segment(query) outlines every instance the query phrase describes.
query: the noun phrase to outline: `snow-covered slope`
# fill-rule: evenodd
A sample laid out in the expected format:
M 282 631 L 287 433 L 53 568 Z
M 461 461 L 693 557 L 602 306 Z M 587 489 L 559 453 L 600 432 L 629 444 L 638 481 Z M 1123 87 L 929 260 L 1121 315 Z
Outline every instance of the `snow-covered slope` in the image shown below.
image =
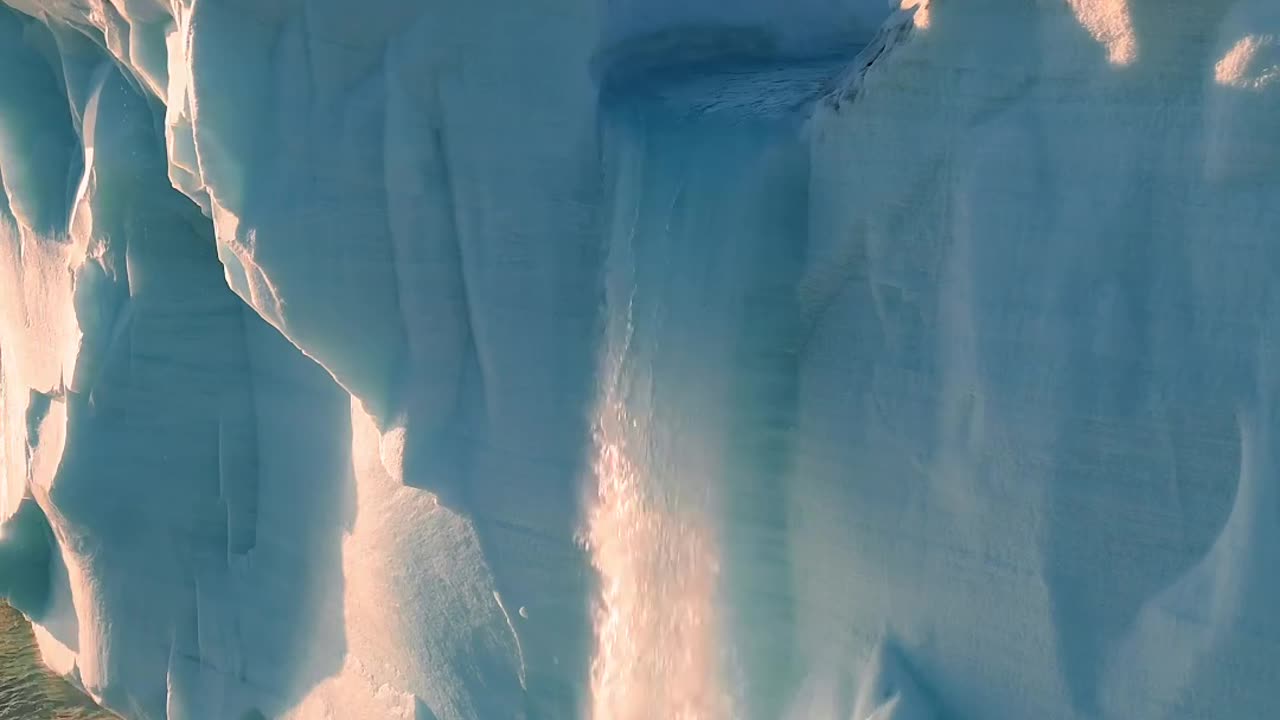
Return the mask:
M 45 661 L 130 719 L 846 720 L 1266 717 L 1280 700 L 1270 676 L 1280 657 L 1275 548 L 1280 539 L 1278 444 L 1274 230 L 1280 220 L 1280 14 L 1270 0 L 911 0 L 896 10 L 877 0 L 496 0 L 344 3 L 319 0 L 0 0 L 0 591 L 34 620 Z

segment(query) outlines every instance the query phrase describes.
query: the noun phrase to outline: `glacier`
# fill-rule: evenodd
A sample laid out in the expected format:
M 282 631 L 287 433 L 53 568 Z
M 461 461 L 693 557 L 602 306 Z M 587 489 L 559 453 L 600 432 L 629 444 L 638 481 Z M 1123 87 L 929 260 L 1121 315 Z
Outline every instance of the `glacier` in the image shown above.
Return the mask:
M 1280 8 L 1271 0 L 670 0 L 369 0 L 356 7 L 334 0 L 0 0 L 0 594 L 32 620 L 44 662 L 129 720 L 920 720 L 1265 718 L 1280 701 L 1272 672 L 1280 658 L 1280 478 L 1270 452 L 1280 448 L 1280 306 L 1270 306 L 1280 266 L 1268 239 L 1280 223 Z

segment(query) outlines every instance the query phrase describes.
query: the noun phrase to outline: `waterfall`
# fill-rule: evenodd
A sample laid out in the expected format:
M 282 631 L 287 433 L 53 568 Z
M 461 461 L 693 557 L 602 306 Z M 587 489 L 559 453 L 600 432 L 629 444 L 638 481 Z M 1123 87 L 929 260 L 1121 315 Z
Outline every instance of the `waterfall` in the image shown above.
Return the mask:
M 605 173 L 611 182 L 604 278 L 604 330 L 593 431 L 593 488 L 583 536 L 601 585 L 594 618 L 596 644 L 590 671 L 590 720 L 721 720 L 773 716 L 788 688 L 791 629 L 784 594 L 790 568 L 776 554 L 785 516 L 781 477 L 793 395 L 796 287 L 807 222 L 808 154 L 793 107 L 833 76 L 833 68 L 814 66 L 799 71 L 750 68 L 637 87 L 610 100 L 604 132 Z
M 611 318 L 602 392 L 593 429 L 597 491 L 589 513 L 586 542 L 602 584 L 595 615 L 596 648 L 591 666 L 591 720 L 725 720 L 732 717 L 730 696 L 722 686 L 719 659 L 722 646 L 715 607 L 719 564 L 715 539 L 697 511 L 677 506 L 662 488 L 678 486 L 684 478 L 659 476 L 679 467 L 654 462 L 653 412 L 628 399 L 642 370 L 629 370 L 628 355 L 633 331 L 630 302 L 620 317 Z

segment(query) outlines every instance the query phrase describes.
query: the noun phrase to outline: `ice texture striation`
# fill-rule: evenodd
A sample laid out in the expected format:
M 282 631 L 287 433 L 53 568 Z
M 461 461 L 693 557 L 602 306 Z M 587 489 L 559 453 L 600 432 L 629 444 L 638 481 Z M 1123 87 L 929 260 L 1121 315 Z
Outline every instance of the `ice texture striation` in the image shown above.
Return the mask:
M 924 720 L 1268 718 L 1278 703 L 1280 568 L 1280 253 L 1280 12 L 1272 0 L 904 0 L 467 0 L 0 0 L 0 593 L 32 619 L 45 663 L 130 720 Z

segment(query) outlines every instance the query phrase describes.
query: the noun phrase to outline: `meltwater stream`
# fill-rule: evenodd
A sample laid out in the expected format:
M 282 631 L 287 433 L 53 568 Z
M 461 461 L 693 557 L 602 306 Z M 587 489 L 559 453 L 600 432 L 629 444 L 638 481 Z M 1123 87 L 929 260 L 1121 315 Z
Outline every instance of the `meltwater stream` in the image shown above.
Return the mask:
M 730 720 L 778 717 L 788 675 L 789 613 L 778 604 L 789 573 L 775 543 L 787 511 L 781 496 L 783 446 L 794 390 L 793 353 L 798 327 L 794 285 L 804 247 L 807 155 L 794 109 L 820 87 L 831 70 L 817 66 L 798 69 L 732 68 L 677 79 L 653 78 L 608 99 L 603 148 L 611 202 L 604 290 L 605 333 L 594 427 L 595 496 L 588 515 L 585 541 L 602 584 L 596 611 L 589 720 Z
M 696 478 L 659 477 L 671 468 L 660 465 L 649 440 L 653 411 L 628 410 L 628 398 L 645 393 L 644 384 L 631 384 L 624 368 L 633 328 L 628 317 L 621 338 L 611 338 L 609 376 L 594 430 L 596 453 L 594 468 L 599 485 L 596 503 L 590 515 L 587 541 L 603 586 L 596 619 L 598 648 L 591 667 L 592 719 L 637 720 L 659 716 L 673 720 L 717 720 L 731 718 L 732 699 L 721 683 L 717 653 L 722 646 L 715 608 L 719 564 L 717 548 L 702 516 L 675 506 L 671 495 L 662 491 L 667 481 L 696 483 Z
M 591 720 L 638 720 L 660 716 L 676 720 L 719 720 L 731 717 L 732 701 L 723 683 L 716 649 L 722 648 L 715 596 L 719 573 L 719 555 L 703 502 L 711 478 L 683 450 L 690 448 L 688 435 L 683 446 L 677 446 L 678 435 L 664 437 L 659 430 L 669 411 L 659 383 L 660 350 L 652 340 L 669 320 L 662 288 L 640 288 L 635 254 L 646 252 L 639 206 L 632 208 L 631 227 L 618 227 L 607 260 L 605 301 L 608 316 L 601 376 L 603 386 L 593 427 L 597 496 L 588 518 L 587 543 L 602 585 L 595 618 L 597 645 L 591 668 Z M 624 160 L 618 198 L 641 200 L 647 189 L 643 168 L 629 168 Z M 686 425 L 685 434 L 700 430 Z

